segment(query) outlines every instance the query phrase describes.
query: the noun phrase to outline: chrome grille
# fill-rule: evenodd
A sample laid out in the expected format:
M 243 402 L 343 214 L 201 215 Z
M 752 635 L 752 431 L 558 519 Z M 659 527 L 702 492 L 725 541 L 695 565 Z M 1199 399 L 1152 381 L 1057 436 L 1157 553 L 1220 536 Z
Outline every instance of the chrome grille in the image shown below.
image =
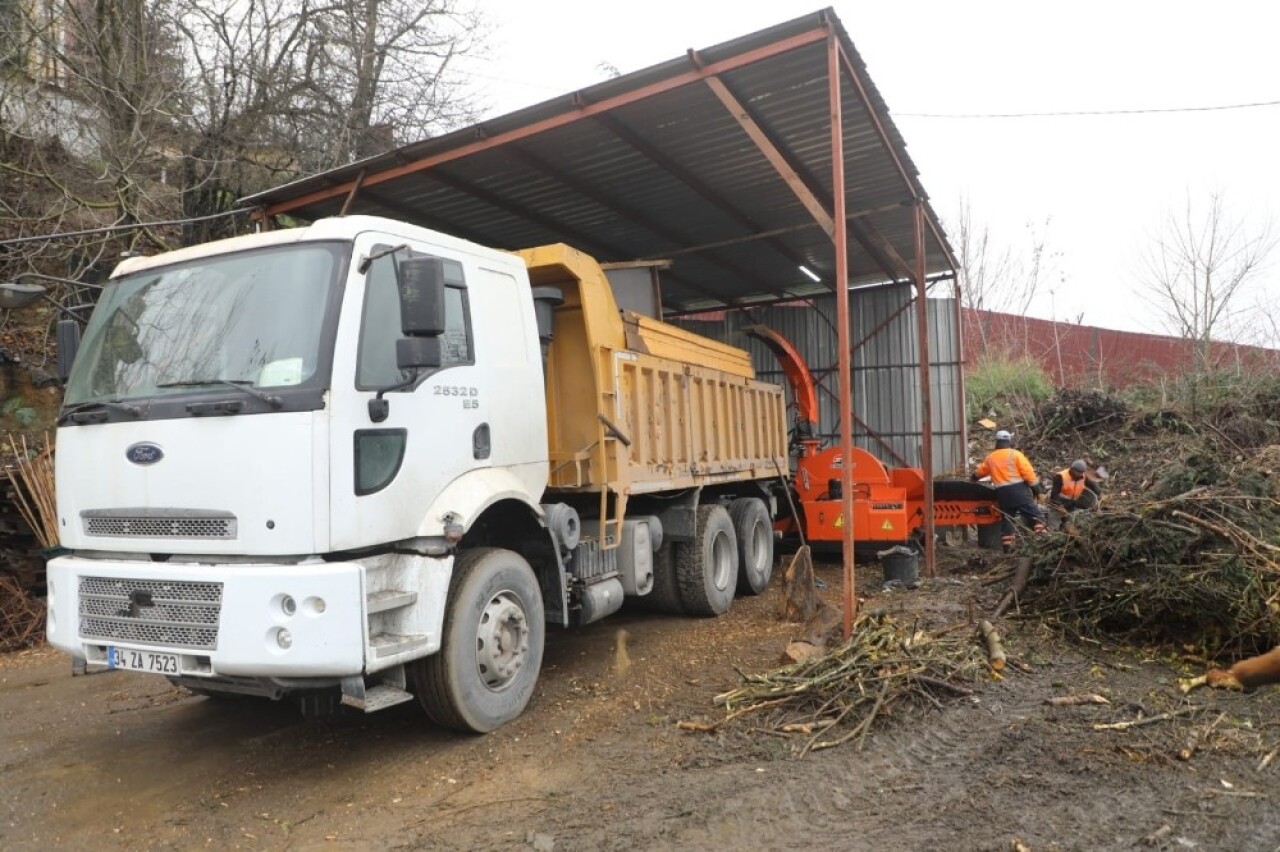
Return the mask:
M 187 510 L 130 510 L 98 511 L 81 512 L 85 534 L 93 536 L 150 538 L 214 539 L 237 539 L 237 521 L 234 515 L 224 512 L 202 512 Z
M 222 589 L 222 583 L 90 577 L 81 577 L 79 584 L 79 630 L 82 638 L 91 641 L 119 641 L 142 644 L 208 650 L 216 649 Z

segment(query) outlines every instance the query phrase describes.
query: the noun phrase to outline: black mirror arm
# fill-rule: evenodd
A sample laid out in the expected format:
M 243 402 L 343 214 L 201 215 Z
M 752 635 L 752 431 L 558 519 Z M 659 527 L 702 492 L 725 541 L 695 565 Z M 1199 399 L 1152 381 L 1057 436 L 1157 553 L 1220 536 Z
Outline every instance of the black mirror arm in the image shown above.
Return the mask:
M 389 413 L 389 401 L 383 398 L 386 393 L 402 390 L 415 384 L 419 377 L 419 371 L 415 369 L 409 379 L 396 385 L 380 388 L 376 393 L 376 397 L 368 401 L 368 409 L 370 420 L 375 423 L 384 422 Z
M 40 293 L 41 298 L 48 302 L 68 317 L 82 324 L 86 322 L 86 318 L 75 313 L 76 310 L 88 307 L 89 308 L 94 307 L 91 305 L 82 305 L 68 308 L 46 293 Z

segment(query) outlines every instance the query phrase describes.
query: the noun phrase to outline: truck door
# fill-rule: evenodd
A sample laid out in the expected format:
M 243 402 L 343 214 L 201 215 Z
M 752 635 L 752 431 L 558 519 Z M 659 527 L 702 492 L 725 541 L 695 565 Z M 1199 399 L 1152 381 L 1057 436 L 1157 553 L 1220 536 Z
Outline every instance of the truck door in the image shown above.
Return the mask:
M 331 550 L 345 550 L 382 544 L 414 536 L 432 499 L 449 483 L 467 471 L 490 465 L 488 366 L 482 353 L 477 352 L 472 329 L 468 274 L 463 258 L 436 247 L 407 244 L 403 238 L 365 234 L 356 242 L 335 355 L 331 428 Z M 446 285 L 446 330 L 442 337 L 442 367 L 414 376 L 396 366 L 396 340 L 402 337 L 398 283 L 399 266 L 410 257 L 441 257 Z M 367 405 L 381 389 L 390 406 L 385 421 L 373 422 Z M 363 275 L 359 272 L 361 258 L 373 258 Z

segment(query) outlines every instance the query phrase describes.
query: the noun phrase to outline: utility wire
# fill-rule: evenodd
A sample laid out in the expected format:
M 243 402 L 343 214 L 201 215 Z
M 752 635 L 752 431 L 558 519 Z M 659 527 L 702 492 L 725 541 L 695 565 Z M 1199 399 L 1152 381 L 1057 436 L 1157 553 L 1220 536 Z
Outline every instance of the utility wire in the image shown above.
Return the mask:
M 0 248 L 32 242 L 51 241 L 68 238 L 97 235 L 119 231 L 135 230 L 155 227 L 183 225 L 253 212 L 253 208 L 246 207 L 198 217 L 161 221 L 115 225 L 79 231 L 13 238 L 0 241 Z
M 967 119 L 1053 117 L 1095 116 L 1188 113 L 1235 110 L 1254 108 L 1280 106 L 1280 100 L 1223 105 L 1190 107 L 1065 111 L 1010 113 L 972 113 L 968 114 L 950 113 L 927 113 L 893 112 L 894 117 L 907 117 L 957 119 Z

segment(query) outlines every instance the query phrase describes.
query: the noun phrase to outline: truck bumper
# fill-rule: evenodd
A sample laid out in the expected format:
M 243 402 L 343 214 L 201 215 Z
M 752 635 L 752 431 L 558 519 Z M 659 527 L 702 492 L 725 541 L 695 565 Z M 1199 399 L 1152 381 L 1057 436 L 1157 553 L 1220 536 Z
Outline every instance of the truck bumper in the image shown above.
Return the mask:
M 52 560 L 48 566 L 48 639 L 52 645 L 84 661 L 89 671 L 112 668 L 113 648 L 176 655 L 177 672 L 161 672 L 177 677 L 332 678 L 360 674 L 364 667 L 364 567 L 349 562 L 294 564 L 202 564 L 114 561 L 67 556 Z

